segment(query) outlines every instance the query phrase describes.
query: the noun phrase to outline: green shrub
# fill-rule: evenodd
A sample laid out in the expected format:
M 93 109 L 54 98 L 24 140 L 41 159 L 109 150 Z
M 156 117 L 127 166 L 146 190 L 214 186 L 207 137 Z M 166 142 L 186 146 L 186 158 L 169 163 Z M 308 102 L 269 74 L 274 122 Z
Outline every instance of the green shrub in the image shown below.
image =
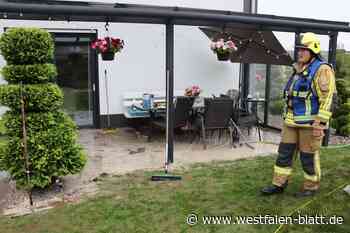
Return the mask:
M 57 74 L 55 66 L 48 63 L 53 55 L 53 41 L 49 33 L 41 29 L 27 28 L 19 28 L 6 31 L 0 38 L 0 50 L 9 64 L 1 71 L 10 85 L 0 85 L 0 104 L 10 107 L 11 110 L 4 114 L 4 123 L 8 137 L 8 143 L 0 148 L 0 170 L 5 170 L 16 180 L 16 184 L 24 188 L 45 187 L 51 184 L 52 178 L 76 173 L 82 170 L 86 162 L 85 155 L 81 147 L 77 142 L 77 128 L 75 124 L 61 109 L 63 105 L 63 92 L 56 84 L 50 83 Z M 23 92 L 25 107 L 25 116 L 27 136 L 27 144 L 29 163 L 30 178 L 28 183 L 26 174 L 25 161 L 23 151 L 23 137 L 22 126 L 20 84 L 23 80 Z
M 349 123 L 350 121 L 350 115 L 348 114 L 340 116 L 334 119 L 336 120 L 338 126 L 340 126 L 340 127 L 345 125 Z
M 336 82 L 336 86 L 339 98 L 341 103 L 343 103 L 347 102 L 347 99 L 350 98 L 350 93 L 349 86 L 350 86 L 349 82 L 345 79 L 337 79 Z
M 50 82 L 54 81 L 57 74 L 57 70 L 54 64 L 46 63 L 45 64 L 23 65 L 8 65 L 2 68 L 1 73 L 4 79 L 10 84 L 18 83 L 22 81 L 24 85 L 25 84 L 36 84 L 41 83 Z
M 86 159 L 81 147 L 76 144 L 77 136 L 76 128 L 74 123 L 64 112 L 58 112 L 54 113 L 29 113 L 27 117 L 27 134 L 28 156 L 32 165 L 30 169 L 31 171 L 31 187 L 45 187 L 51 184 L 51 177 L 58 177 L 73 173 L 79 172 L 86 162 Z M 23 159 L 21 143 L 22 131 L 21 119 L 18 114 L 7 112 L 4 117 L 5 123 L 10 140 L 8 144 L 3 149 L 0 154 L 0 162 L 2 161 L 1 168 L 8 171 L 13 178 L 16 179 L 19 186 L 27 186 L 27 182 L 25 174 L 25 164 Z
M 331 126 L 336 129 L 338 134 L 345 136 L 350 135 L 350 113 L 348 113 L 346 114 L 337 116 L 337 117 L 332 119 L 332 123 Z
M 36 28 L 12 28 L 3 33 L 0 39 L 0 49 L 1 53 L 4 57 L 8 64 L 28 64 L 45 63 L 53 61 L 54 49 L 54 43 L 52 37 L 48 31 L 42 29 Z
M 333 117 L 335 118 L 340 117 L 346 115 L 350 113 L 350 103 L 344 103 L 346 104 L 341 104 L 338 108 Z
M 2 150 L 0 155 L 1 167 L 10 173 L 11 177 L 15 179 L 18 186 L 21 187 L 39 187 L 43 188 L 51 184 L 52 180 L 52 177 L 58 177 L 74 173 L 79 172 L 86 162 L 86 159 L 81 147 L 77 143 L 76 145 L 72 135 L 63 129 L 55 130 L 42 131 L 28 138 L 27 142 L 28 148 L 28 155 L 31 166 L 30 167 L 30 184 L 28 184 L 25 169 L 25 163 L 22 152 L 22 139 L 18 137 L 11 137 L 8 143 Z
M 41 111 L 43 112 L 56 110 L 60 108 L 63 104 L 63 94 L 60 88 L 55 84 L 50 83 L 44 84 L 23 85 L 23 94 L 28 101 L 26 101 L 25 110 L 28 111 Z M 20 85 L 15 85 L 0 85 L 0 104 L 8 107 L 16 111 L 20 111 L 21 107 Z
M 2 116 L 1 118 L 0 116 L 0 136 L 3 136 L 7 134 L 7 130 L 5 126 L 5 121 Z
M 350 135 L 350 124 L 348 123 L 349 124 L 340 127 L 339 132 L 340 135 L 346 136 Z
M 273 115 L 278 115 L 282 114 L 285 103 L 286 102 L 282 99 L 280 100 L 275 100 L 270 102 L 271 104 L 269 108 L 270 113 Z
M 27 133 L 30 137 L 30 135 L 40 131 L 51 130 L 55 128 L 64 128 L 68 131 L 73 131 L 74 133 L 77 129 L 76 125 L 68 115 L 62 111 L 54 111 L 52 112 L 30 112 L 26 114 L 26 125 Z M 8 136 L 12 136 L 21 137 L 22 133 L 22 120 L 21 116 L 17 113 L 8 111 L 3 116 L 3 123 L 6 129 L 5 131 Z
M 348 65 L 350 60 L 349 59 L 350 57 L 341 50 L 337 50 L 337 54 L 336 75 L 336 79 L 337 97 L 335 106 L 333 109 L 333 118 L 331 126 L 336 129 L 336 133 L 346 136 L 350 136 L 350 89 L 349 76 L 347 70 Z

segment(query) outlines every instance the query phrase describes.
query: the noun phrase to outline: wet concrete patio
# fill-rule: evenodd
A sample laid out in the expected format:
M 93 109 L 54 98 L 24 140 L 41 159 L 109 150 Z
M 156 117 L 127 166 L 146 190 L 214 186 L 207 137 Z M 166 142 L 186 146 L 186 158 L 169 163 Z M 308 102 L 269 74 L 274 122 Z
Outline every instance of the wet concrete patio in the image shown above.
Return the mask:
M 87 153 L 88 159 L 86 166 L 80 174 L 67 176 L 62 179 L 63 187 L 59 184 L 55 187 L 44 191 L 34 192 L 33 197 L 37 209 L 53 206 L 57 203 L 64 201 L 67 202 L 77 202 L 82 195 L 93 195 L 98 191 L 96 181 L 97 177 L 114 174 L 124 174 L 132 172 L 136 170 L 159 170 L 164 167 L 165 157 L 165 143 L 164 136 L 161 134 L 155 137 L 152 142 L 148 142 L 146 137 L 137 132 L 131 128 L 123 128 L 110 131 L 91 129 L 84 129 L 80 130 L 80 141 Z M 213 135 L 209 137 L 208 148 L 204 151 L 202 144 L 198 139 L 191 143 L 189 138 L 185 135 L 179 135 L 175 138 L 174 157 L 174 164 L 172 164 L 171 169 L 180 169 L 185 168 L 194 163 L 207 163 L 213 161 L 235 160 L 245 158 L 268 155 L 277 152 L 277 144 L 268 142 L 279 142 L 279 134 L 273 132 L 263 131 L 263 142 L 253 143 L 254 150 L 244 145 L 233 149 L 229 142 L 229 138 L 224 136 L 219 140 L 218 135 Z M 15 184 L 6 178 L 2 178 L 0 182 L 0 211 L 3 210 L 3 214 L 10 215 L 24 214 L 30 212 L 26 193 L 15 189 Z M 250 137 L 251 140 L 257 141 L 256 130 L 252 130 Z

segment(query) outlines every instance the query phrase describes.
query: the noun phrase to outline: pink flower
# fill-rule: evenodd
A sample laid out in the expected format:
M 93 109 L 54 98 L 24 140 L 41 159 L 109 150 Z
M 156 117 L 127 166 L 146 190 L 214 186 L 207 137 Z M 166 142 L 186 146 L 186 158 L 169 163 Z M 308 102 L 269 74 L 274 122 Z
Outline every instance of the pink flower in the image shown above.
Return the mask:
M 216 44 L 216 48 L 222 48 L 224 45 L 224 41 L 222 40 L 218 41 Z
M 230 40 L 226 42 L 228 46 L 228 47 L 233 48 L 235 47 L 235 45 L 233 41 Z
M 105 51 L 106 53 L 108 49 L 106 48 L 108 47 L 104 47 L 100 50 L 104 53 Z
M 100 44 L 98 48 L 101 50 L 106 49 L 106 46 L 105 46 L 101 44 Z
M 256 79 L 257 81 L 261 81 L 263 78 L 263 76 L 259 74 L 256 74 Z
M 91 43 L 91 48 L 95 49 L 98 51 L 96 52 L 102 53 L 106 52 L 109 50 L 114 52 L 118 52 L 119 51 L 123 48 L 124 44 L 124 41 L 118 38 L 106 37 L 105 38 L 99 39 L 97 39 Z

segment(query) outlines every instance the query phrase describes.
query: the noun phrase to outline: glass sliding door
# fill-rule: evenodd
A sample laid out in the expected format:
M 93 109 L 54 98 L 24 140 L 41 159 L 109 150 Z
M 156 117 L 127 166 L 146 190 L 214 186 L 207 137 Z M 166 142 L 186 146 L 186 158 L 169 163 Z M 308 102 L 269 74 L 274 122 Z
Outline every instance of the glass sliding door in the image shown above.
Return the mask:
M 90 42 L 92 37 L 72 34 L 55 34 L 55 61 L 58 71 L 57 83 L 64 92 L 64 109 L 80 127 L 85 126 L 94 126 L 94 115 L 95 105 L 93 88 L 94 82 L 93 78 L 94 74 L 92 67 Z

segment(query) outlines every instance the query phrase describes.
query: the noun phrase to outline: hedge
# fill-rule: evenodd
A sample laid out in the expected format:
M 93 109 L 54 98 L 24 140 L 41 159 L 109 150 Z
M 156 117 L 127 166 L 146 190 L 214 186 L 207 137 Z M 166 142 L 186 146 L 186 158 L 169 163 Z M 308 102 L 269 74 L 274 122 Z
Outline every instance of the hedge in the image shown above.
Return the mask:
M 7 62 L 7 64 L 28 64 L 45 63 L 53 61 L 54 51 L 54 43 L 52 37 L 49 32 L 43 29 L 35 28 L 11 28 L 6 31 L 0 38 L 0 49 L 1 53 Z
M 46 63 L 44 64 L 22 65 L 10 65 L 4 66 L 1 70 L 1 74 L 6 81 L 10 84 L 20 83 L 21 81 L 25 84 L 36 84 L 50 82 L 54 82 L 57 75 L 57 70 L 55 64 Z
M 63 104 L 63 94 L 60 88 L 55 84 L 47 83 L 49 84 L 41 84 L 23 85 L 23 94 L 26 100 L 25 111 L 33 111 L 35 112 L 40 111 L 44 112 L 58 110 Z M 0 85 L 0 104 L 8 107 L 16 111 L 20 111 L 21 107 L 20 85 Z

